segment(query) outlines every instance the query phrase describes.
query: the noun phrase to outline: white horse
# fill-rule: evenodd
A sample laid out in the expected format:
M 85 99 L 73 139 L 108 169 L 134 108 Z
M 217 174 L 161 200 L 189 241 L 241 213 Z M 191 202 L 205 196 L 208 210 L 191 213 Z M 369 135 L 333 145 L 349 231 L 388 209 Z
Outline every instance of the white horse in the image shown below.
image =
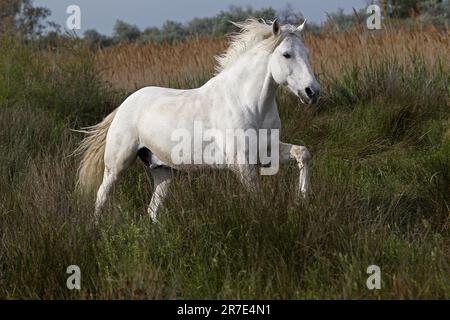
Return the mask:
M 78 174 L 78 185 L 86 191 L 95 189 L 102 182 L 98 189 L 95 210 L 97 218 L 109 195 L 113 185 L 138 156 L 148 167 L 154 182 L 154 191 L 147 211 L 154 222 L 157 218 L 157 212 L 166 196 L 173 177 L 172 170 L 186 168 L 175 164 L 172 160 L 171 153 L 176 143 L 170 135 L 179 128 L 193 132 L 193 122 L 201 122 L 204 127 L 222 131 L 229 129 L 280 129 L 281 124 L 275 97 L 278 86 L 282 84 L 300 98 L 303 103 L 314 104 L 318 99 L 320 88 L 309 62 L 309 53 L 302 40 L 302 33 L 305 23 L 297 27 L 290 25 L 280 26 L 276 20 L 270 24 L 251 19 L 244 22 L 235 24 L 242 30 L 232 38 L 230 46 L 224 54 L 218 57 L 217 74 L 200 88 L 189 90 L 180 90 L 156 87 L 147 87 L 139 90 L 131 95 L 114 111 L 100 123 L 85 130 L 88 135 L 82 142 L 77 150 L 83 154 Z M 306 196 L 309 188 L 309 164 L 311 157 L 307 147 L 279 142 L 279 160 L 281 164 L 292 160 L 297 162 L 299 170 L 299 196 Z M 225 167 L 234 171 L 245 186 L 253 190 L 258 187 L 259 164 L 235 164 L 229 163 Z M 234 159 L 239 156 L 247 157 L 249 149 L 244 146 L 225 156 Z

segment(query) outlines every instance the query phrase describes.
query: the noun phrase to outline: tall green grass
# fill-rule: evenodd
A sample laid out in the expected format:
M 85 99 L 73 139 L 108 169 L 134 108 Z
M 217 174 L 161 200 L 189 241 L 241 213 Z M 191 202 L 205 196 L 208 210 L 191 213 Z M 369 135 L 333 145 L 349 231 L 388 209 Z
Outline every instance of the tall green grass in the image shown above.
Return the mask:
M 34 110 L 45 110 L 57 118 L 79 122 L 88 120 L 94 121 L 107 112 L 114 102 L 117 95 L 111 90 L 109 85 L 102 81 L 94 67 L 94 53 L 80 40 L 68 38 L 57 39 L 52 47 L 42 49 L 37 44 L 29 43 L 25 44 L 11 36 L 4 35 L 1 40 L 0 55 L 0 102 L 3 107 L 7 106 L 28 108 Z
M 193 176 L 179 173 L 158 225 L 152 225 L 144 213 L 153 188 L 142 164 L 136 164 L 115 190 L 112 202 L 104 213 L 98 226 L 93 225 L 93 198 L 78 196 L 74 187 L 77 159 L 70 156 L 81 137 L 68 130 L 76 126 L 92 124 L 115 107 L 124 96 L 102 82 L 93 66 L 91 52 L 75 41 L 67 41 L 50 51 L 38 51 L 33 45 L 2 39 L 0 56 L 0 298 L 74 299 L 221 298 L 275 299 L 362 298 L 450 298 L 449 234 L 450 148 L 449 70 L 443 67 L 429 68 L 419 60 L 411 69 L 391 60 L 350 70 L 337 79 L 321 79 L 325 94 L 319 107 L 302 107 L 296 99 L 282 90 L 278 97 L 283 126 L 283 140 L 307 146 L 313 153 L 312 182 L 313 194 L 308 204 L 295 201 L 295 186 L 298 174 L 295 163 L 286 167 L 276 176 L 263 178 L 262 191 L 257 194 L 247 194 L 233 176 L 225 172 L 207 172 Z M 366 288 L 366 269 L 371 263 L 382 267 L 382 289 L 371 291 Z M 80 266 L 82 274 L 81 291 L 66 289 L 66 267 L 73 264 Z

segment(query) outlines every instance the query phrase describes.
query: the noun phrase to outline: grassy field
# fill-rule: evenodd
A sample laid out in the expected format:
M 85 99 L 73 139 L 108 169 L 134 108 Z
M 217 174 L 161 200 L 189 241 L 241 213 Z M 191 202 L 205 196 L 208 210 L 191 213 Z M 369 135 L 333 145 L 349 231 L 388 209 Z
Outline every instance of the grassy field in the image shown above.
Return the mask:
M 52 48 L 41 49 L 4 36 L 0 44 L 0 298 L 79 299 L 227 298 L 272 299 L 371 299 L 450 298 L 450 99 L 450 32 L 423 28 L 414 31 L 392 30 L 373 33 L 356 31 L 305 38 L 324 94 L 318 107 L 307 107 L 282 89 L 277 97 L 282 121 L 282 140 L 307 146 L 313 152 L 312 179 L 313 195 L 309 203 L 295 203 L 296 166 L 292 164 L 275 177 L 264 177 L 261 194 L 246 194 L 234 176 L 225 172 L 207 172 L 194 176 L 179 174 L 158 225 L 152 225 L 144 214 L 153 188 L 142 164 L 136 163 L 118 187 L 98 226 L 93 225 L 93 197 L 83 197 L 75 191 L 76 168 L 79 159 L 70 155 L 82 137 L 68 129 L 94 124 L 111 111 L 133 90 L 146 85 L 196 88 L 213 75 L 214 56 L 226 47 L 226 39 L 206 38 L 180 44 L 124 45 L 93 53 L 77 41 L 63 41 Z M 66 289 L 66 267 L 73 264 L 82 268 L 81 291 Z M 366 268 L 373 264 L 381 266 L 382 290 L 368 290 Z

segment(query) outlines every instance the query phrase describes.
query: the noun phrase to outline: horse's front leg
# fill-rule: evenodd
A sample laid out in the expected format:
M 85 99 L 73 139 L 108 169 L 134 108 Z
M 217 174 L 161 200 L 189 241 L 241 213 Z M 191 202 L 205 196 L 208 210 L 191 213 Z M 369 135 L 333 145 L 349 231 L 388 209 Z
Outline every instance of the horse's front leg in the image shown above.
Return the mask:
M 292 160 L 296 160 L 299 170 L 299 181 L 297 195 L 306 198 L 310 190 L 310 165 L 311 155 L 309 151 L 306 147 L 302 146 L 294 145 L 280 142 L 280 164 L 287 163 Z

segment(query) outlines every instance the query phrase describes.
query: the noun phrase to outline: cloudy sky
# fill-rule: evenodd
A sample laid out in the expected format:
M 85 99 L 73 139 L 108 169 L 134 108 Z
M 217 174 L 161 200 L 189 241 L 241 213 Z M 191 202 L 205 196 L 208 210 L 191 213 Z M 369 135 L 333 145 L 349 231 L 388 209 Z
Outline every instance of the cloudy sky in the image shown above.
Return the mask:
M 151 26 L 160 26 L 168 19 L 185 23 L 195 17 L 206 17 L 216 15 L 219 11 L 228 9 L 231 5 L 250 6 L 254 8 L 262 8 L 270 6 L 278 10 L 284 7 L 289 3 L 296 9 L 300 10 L 308 20 L 320 22 L 325 19 L 326 13 L 342 8 L 347 12 L 351 12 L 353 7 L 360 8 L 366 5 L 367 0 L 293 0 L 289 1 L 281 0 L 244 0 L 240 1 L 234 0 L 34 0 L 35 5 L 47 7 L 52 11 L 51 20 L 65 26 L 68 15 L 65 11 L 69 5 L 78 5 L 81 9 L 81 34 L 87 29 L 96 28 L 100 33 L 111 35 L 116 19 L 120 19 L 136 25 L 142 29 Z

